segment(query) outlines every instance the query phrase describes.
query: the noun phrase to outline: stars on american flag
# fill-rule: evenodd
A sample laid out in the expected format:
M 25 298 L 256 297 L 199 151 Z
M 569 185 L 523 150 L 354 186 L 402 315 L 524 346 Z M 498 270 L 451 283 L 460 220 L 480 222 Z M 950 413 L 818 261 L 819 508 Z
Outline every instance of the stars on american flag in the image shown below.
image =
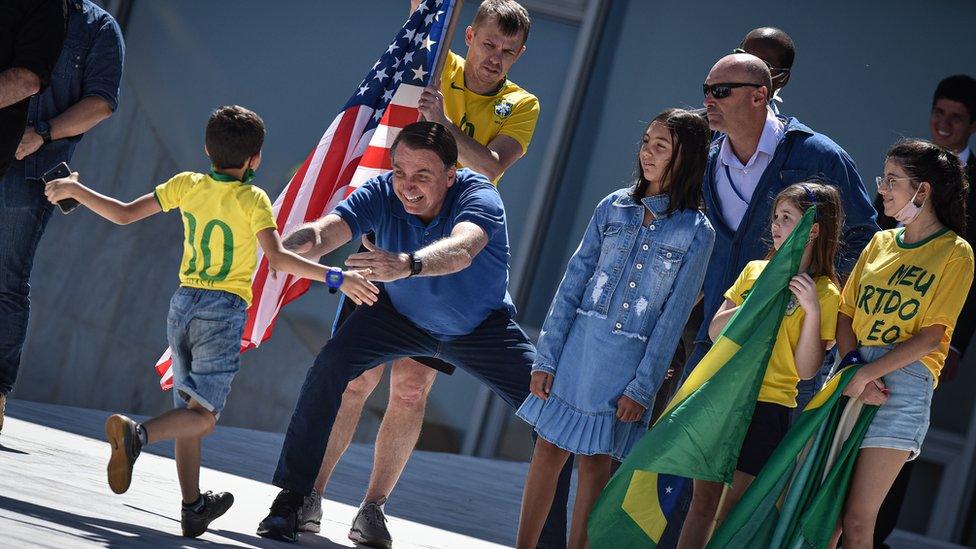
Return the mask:
M 414 79 L 419 81 L 423 81 L 424 76 L 427 74 L 427 71 L 424 71 L 423 66 L 418 67 L 412 70 L 414 74 Z
M 390 77 L 390 73 L 387 73 L 387 68 L 382 71 L 376 72 L 374 79 L 378 80 L 381 82 L 386 79 Z
M 425 79 L 429 77 L 436 54 L 440 46 L 441 36 L 447 24 L 446 17 L 450 3 L 446 7 L 444 0 L 424 0 L 370 70 L 346 106 L 361 105 L 374 109 L 368 126 L 374 126 L 379 122 L 396 92 L 397 87 L 402 84 L 421 86 L 426 84 Z

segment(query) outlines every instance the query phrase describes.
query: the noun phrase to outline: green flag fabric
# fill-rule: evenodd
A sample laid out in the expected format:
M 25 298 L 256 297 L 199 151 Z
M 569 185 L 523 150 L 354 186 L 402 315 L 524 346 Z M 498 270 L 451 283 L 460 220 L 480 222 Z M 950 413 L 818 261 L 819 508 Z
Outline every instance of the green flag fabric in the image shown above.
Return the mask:
M 708 548 L 764 547 L 769 548 L 827 548 L 840 515 L 861 442 L 877 410 L 878 406 L 865 406 L 840 394 L 860 364 L 846 367 L 828 381 L 803 411 L 760 473 L 709 542 Z
M 708 353 L 695 368 L 655 424 L 634 448 L 600 495 L 589 518 L 588 534 L 591 547 L 655 547 L 667 525 L 667 518 L 676 503 L 680 488 L 689 478 L 731 483 L 739 452 L 752 416 L 771 351 L 791 293 L 787 285 L 798 270 L 813 221 L 814 209 L 810 208 L 762 272 L 742 305 L 729 322 Z

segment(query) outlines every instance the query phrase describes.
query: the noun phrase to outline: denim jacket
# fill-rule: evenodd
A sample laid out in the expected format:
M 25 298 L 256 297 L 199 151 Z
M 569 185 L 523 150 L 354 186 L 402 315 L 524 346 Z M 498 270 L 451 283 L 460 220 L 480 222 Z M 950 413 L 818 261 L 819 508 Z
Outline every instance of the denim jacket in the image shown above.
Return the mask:
M 706 212 L 716 231 L 716 239 L 704 285 L 704 321 L 697 334 L 696 342 L 708 341 L 708 326 L 723 300 L 724 293 L 749 261 L 761 259 L 766 255 L 771 238 L 769 231 L 773 202 L 776 195 L 790 185 L 807 180 L 817 180 L 835 187 L 839 191 L 844 218 L 841 234 L 841 246 L 835 263 L 838 273 L 844 281 L 864 248 L 878 229 L 875 212 L 851 157 L 838 145 L 824 135 L 815 132 L 792 117 L 779 116 L 786 125 L 786 131 L 753 194 L 753 198 L 737 230 L 733 231 L 722 218 L 717 200 L 715 173 L 724 134 L 711 145 L 703 184 Z
M 538 342 L 537 358 L 532 370 L 555 374 L 561 354 L 577 315 L 585 315 L 602 320 L 611 334 L 646 341 L 646 349 L 634 376 L 623 393 L 648 409 L 666 371 L 701 287 L 714 240 L 714 230 L 703 212 L 696 210 L 677 211 L 667 214 L 668 197 L 664 195 L 644 198 L 641 205 L 630 198 L 631 189 L 620 189 L 603 199 L 596 208 L 579 246 L 571 258 L 553 301 Z M 648 227 L 656 235 L 651 244 L 638 251 L 629 282 L 622 280 L 625 265 L 637 243 L 646 204 L 657 217 Z M 609 310 L 614 292 L 627 292 L 622 306 L 616 310 Z M 606 348 L 606 361 L 615 361 L 615 348 Z M 632 303 L 640 303 L 648 313 L 642 315 Z
M 117 107 L 123 67 L 124 43 L 120 28 L 112 16 L 89 0 L 69 0 L 68 5 L 68 30 L 63 48 L 53 71 L 50 86 L 43 92 L 32 97 L 29 104 L 28 125 L 33 126 L 39 121 L 47 121 L 57 116 L 85 97 L 96 96 L 105 100 L 114 112 Z M 36 179 L 61 162 L 69 162 L 78 143 L 84 134 L 63 139 L 59 139 L 44 145 L 34 153 L 11 166 L 11 171 L 19 175 L 18 179 Z

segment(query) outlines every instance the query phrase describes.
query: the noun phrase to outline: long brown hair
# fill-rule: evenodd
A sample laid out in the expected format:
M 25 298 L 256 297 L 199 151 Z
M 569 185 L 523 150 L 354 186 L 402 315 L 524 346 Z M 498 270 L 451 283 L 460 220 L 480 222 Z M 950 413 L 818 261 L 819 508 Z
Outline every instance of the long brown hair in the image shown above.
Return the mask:
M 828 276 L 835 284 L 840 284 L 835 267 L 835 260 L 840 243 L 840 237 L 843 218 L 840 195 L 835 187 L 815 181 L 808 181 L 791 185 L 779 193 L 774 200 L 772 211 L 774 212 L 781 202 L 786 201 L 803 213 L 811 206 L 815 207 L 815 222 L 819 227 L 819 233 L 814 243 L 810 267 L 810 273 L 812 277 Z M 776 251 L 771 245 L 767 259 L 772 258 Z
M 667 186 L 663 191 L 669 195 L 669 212 L 689 209 L 694 210 L 703 208 L 702 185 L 708 154 L 710 132 L 707 122 L 704 117 L 692 111 L 672 107 L 660 113 L 647 125 L 641 135 L 642 139 L 653 123 L 657 122 L 666 126 L 669 130 L 672 143 L 672 150 L 668 165 L 661 176 Z M 640 159 L 640 148 L 639 146 L 635 174 L 635 182 L 631 195 L 635 202 L 641 203 L 650 181 L 644 177 Z
M 963 238 L 966 234 L 969 183 L 966 179 L 963 167 L 958 157 L 949 151 L 925 140 L 919 139 L 903 139 L 893 145 L 886 154 L 886 159 L 894 161 L 905 170 L 912 179 L 911 183 L 912 189 L 917 189 L 922 181 L 929 182 L 932 190 L 932 204 L 937 220 Z

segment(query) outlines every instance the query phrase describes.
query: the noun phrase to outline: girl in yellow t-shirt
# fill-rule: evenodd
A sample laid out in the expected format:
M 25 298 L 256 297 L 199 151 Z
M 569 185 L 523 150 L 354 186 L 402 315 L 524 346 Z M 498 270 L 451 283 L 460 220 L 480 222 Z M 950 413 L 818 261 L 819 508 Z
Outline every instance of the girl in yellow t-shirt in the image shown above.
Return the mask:
M 949 347 L 953 329 L 973 279 L 973 251 L 961 235 L 965 235 L 967 190 L 960 161 L 954 154 L 927 141 L 911 139 L 898 142 L 887 152 L 883 176 L 876 179 L 886 215 L 896 218 L 904 227 L 877 232 L 861 255 L 843 290 L 837 329 L 837 344 L 842 356 L 857 351 L 865 365 L 853 375 L 843 394 L 880 407 L 862 442 L 844 509 L 842 521 L 844 547 L 871 547 L 877 512 L 905 462 L 917 457 L 928 427 L 931 398 Z
M 771 225 L 772 247 L 766 259 L 748 263 L 725 295 L 725 300 L 710 323 L 709 334 L 714 341 L 742 303 L 768 262 L 787 238 L 808 207 L 816 206 L 816 216 L 798 273 L 789 284 L 792 296 L 779 329 L 762 383 L 754 413 L 741 449 L 731 488 L 719 507 L 724 483 L 695 480 L 693 501 L 682 530 L 679 547 L 702 547 L 717 515 L 720 523 L 738 501 L 785 435 L 790 425 L 791 409 L 796 407 L 797 384 L 799 380 L 812 378 L 820 368 L 827 348 L 834 339 L 840 295 L 834 266 L 841 224 L 841 200 L 835 187 L 813 182 L 793 184 L 775 197 Z

